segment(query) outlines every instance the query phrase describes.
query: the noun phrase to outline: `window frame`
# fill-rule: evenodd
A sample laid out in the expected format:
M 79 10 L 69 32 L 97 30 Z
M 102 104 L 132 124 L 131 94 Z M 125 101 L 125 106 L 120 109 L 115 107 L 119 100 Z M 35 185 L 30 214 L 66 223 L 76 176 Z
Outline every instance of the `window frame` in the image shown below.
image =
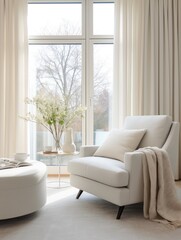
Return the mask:
M 29 0 L 27 4 L 60 3 L 82 3 L 82 35 L 67 35 L 69 36 L 61 35 L 29 35 L 29 45 L 57 44 L 73 44 L 77 43 L 82 45 L 82 105 L 87 107 L 86 115 L 82 122 L 82 144 L 93 144 L 94 134 L 94 124 L 93 119 L 94 115 L 93 108 L 93 85 L 94 87 L 93 78 L 93 45 L 98 43 L 103 44 L 114 44 L 114 35 L 93 35 L 93 3 L 115 3 L 115 0 L 55 0 Z

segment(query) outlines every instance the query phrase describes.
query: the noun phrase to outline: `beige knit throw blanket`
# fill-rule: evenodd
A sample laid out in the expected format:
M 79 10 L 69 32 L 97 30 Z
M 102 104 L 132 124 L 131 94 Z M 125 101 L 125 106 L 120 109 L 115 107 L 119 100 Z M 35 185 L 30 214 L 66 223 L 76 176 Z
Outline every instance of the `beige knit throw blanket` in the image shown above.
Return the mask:
M 143 168 L 144 190 L 144 217 L 153 221 L 156 221 L 176 227 L 181 227 L 181 200 L 178 199 L 176 191 L 176 188 L 169 158 L 167 153 L 165 150 L 155 147 L 147 147 L 145 148 L 138 149 L 138 151 L 144 153 L 145 157 L 143 161 Z

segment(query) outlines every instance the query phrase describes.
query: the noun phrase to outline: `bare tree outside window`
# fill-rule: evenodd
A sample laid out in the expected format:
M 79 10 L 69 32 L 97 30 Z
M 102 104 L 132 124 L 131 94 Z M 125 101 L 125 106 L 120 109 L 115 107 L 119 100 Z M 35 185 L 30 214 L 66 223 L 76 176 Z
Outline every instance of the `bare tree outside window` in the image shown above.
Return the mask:
M 39 64 L 36 75 L 37 89 L 38 92 L 45 91 L 49 92 L 51 95 L 54 94 L 61 97 L 67 104 L 69 106 L 73 108 L 79 106 L 81 103 L 81 64 L 82 66 L 81 59 L 81 45 L 65 45 L 49 45 L 43 46 L 39 53 L 38 60 Z
M 39 45 L 36 55 L 36 89 L 37 93 L 41 93 L 45 92 L 50 94 L 52 96 L 58 96 L 64 99 L 71 108 L 75 108 L 81 104 L 81 92 L 82 70 L 82 58 L 81 45 L 77 44 L 63 44 L 59 45 Z M 109 79 L 106 79 L 109 77 L 107 68 L 104 67 L 104 62 L 99 61 L 94 70 L 94 130 L 101 129 L 104 131 L 108 131 L 108 127 L 109 103 L 110 96 L 109 89 Z M 75 133 L 81 132 L 81 121 L 80 119 L 75 122 L 73 126 Z M 81 143 L 77 144 L 80 145 Z

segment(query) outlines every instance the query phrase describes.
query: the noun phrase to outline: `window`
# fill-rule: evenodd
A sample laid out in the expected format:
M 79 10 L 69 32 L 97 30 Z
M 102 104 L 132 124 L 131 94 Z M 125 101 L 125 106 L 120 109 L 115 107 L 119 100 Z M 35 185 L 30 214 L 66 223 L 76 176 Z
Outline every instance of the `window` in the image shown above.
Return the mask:
M 93 5 L 93 34 L 96 35 L 113 35 L 114 33 L 114 4 L 110 2 L 94 2 Z
M 33 1 L 37 4 L 29 4 L 28 12 L 29 16 L 29 35 L 65 35 L 65 36 L 70 35 L 81 35 L 82 33 L 82 6 L 81 2 L 74 2 L 76 3 L 66 1 L 61 3 L 62 2 L 55 2 L 53 1 L 45 2 Z
M 74 140 L 78 151 L 82 144 L 100 144 L 111 127 L 111 122 L 113 73 L 113 46 L 114 24 L 114 1 L 101 0 L 97 1 L 73 0 L 59 0 L 53 1 L 39 0 L 30 0 L 28 7 L 29 52 L 29 96 L 33 98 L 38 92 L 45 91 L 50 91 L 60 95 L 65 94 L 70 98 L 73 104 L 81 104 L 87 107 L 86 115 L 83 120 L 75 122 L 73 127 L 74 131 Z M 36 152 L 41 151 L 45 145 L 53 145 L 53 140 L 49 132 L 39 126 L 33 124 L 29 124 L 30 142 L 30 152 L 32 157 L 35 157 Z
M 113 75 L 112 77 L 113 69 L 113 44 L 94 43 L 93 50 L 93 64 L 94 70 L 93 68 L 94 78 L 93 76 L 94 82 L 94 88 L 93 99 L 94 107 L 93 111 L 94 117 L 94 144 L 99 145 L 101 144 L 110 128 L 111 128 L 112 121 L 111 116 L 112 116 L 111 112 L 112 108 L 112 91 Z

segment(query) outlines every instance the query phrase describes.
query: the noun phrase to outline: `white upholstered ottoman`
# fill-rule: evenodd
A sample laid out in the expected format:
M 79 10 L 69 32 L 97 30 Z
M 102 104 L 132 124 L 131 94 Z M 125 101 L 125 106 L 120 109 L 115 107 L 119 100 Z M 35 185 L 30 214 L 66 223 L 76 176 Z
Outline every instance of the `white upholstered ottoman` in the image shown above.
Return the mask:
M 32 166 L 28 166 L 16 168 L 0 170 L 0 220 L 22 216 L 36 211 L 40 209 L 46 202 L 46 176 L 47 174 L 46 165 L 38 161 L 31 161 Z

